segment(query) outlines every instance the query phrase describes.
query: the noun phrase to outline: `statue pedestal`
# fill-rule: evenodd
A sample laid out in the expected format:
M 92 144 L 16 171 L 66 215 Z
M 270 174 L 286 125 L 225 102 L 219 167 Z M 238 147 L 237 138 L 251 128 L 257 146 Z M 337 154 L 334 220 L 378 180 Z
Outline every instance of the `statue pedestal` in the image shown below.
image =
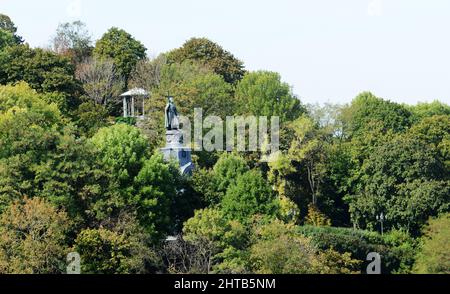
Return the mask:
M 183 133 L 179 130 L 168 130 L 166 133 L 166 146 L 160 149 L 166 161 L 175 160 L 179 162 L 181 174 L 185 175 L 188 174 L 192 174 L 194 167 L 191 157 L 191 148 L 183 146 Z

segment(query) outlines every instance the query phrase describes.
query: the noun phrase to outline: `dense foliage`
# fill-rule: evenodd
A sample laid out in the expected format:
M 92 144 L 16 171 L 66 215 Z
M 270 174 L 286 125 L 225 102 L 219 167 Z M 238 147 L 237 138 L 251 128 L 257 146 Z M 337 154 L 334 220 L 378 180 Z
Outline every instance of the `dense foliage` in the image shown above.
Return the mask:
M 179 48 L 151 59 L 146 56 L 146 48 L 123 29 L 112 28 L 94 44 L 83 22 L 60 24 L 52 41 L 52 51 L 31 47 L 16 35 L 17 29 L 9 17 L 0 14 L 0 273 L 65 273 L 67 253 L 80 253 L 82 273 L 262 273 L 267 274 L 296 273 L 344 274 L 365 273 L 368 264 L 367 255 L 372 252 L 380 253 L 383 273 L 449 273 L 450 151 L 450 106 L 440 102 L 403 105 L 363 92 L 347 105 L 304 105 L 277 73 L 268 71 L 246 72 L 243 63 L 211 40 L 193 38 Z M 164 143 L 164 108 L 167 94 L 175 96 L 179 113 L 194 118 L 194 108 L 202 108 L 204 117 L 211 115 L 221 118 L 246 115 L 280 117 L 280 150 L 272 155 L 263 150 L 252 152 L 195 151 L 192 155 L 196 168 L 192 177 L 180 175 L 177 163 L 164 161 L 159 149 Z M 128 87 L 142 87 L 152 94 L 145 110 L 145 119 L 122 118 L 119 94 Z

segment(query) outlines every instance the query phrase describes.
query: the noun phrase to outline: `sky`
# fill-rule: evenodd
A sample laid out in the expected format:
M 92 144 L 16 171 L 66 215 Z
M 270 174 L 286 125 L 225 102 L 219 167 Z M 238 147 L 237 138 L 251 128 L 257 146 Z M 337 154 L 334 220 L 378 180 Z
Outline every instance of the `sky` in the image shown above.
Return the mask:
M 206 37 L 217 43 L 243 61 L 248 70 L 267 70 L 279 72 L 283 81 L 291 85 L 295 94 L 305 103 L 348 103 L 361 91 L 370 91 L 376 95 L 393 101 L 412 104 L 437 100 L 450 104 L 450 0 L 275 0 L 158 0 L 4 0 L 0 0 L 0 12 L 10 16 L 18 28 L 18 32 L 32 46 L 47 47 L 59 23 L 80 20 L 86 23 L 95 41 L 112 26 L 124 29 L 145 45 L 150 56 L 156 56 L 160 53 L 179 47 L 191 37 Z

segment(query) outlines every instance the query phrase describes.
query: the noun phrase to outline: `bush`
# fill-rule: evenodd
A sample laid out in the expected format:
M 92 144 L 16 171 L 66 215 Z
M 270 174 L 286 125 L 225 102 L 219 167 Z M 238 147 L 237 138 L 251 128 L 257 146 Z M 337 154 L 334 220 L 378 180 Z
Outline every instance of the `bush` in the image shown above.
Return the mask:
M 430 220 L 424 231 L 424 235 L 421 241 L 421 249 L 417 257 L 417 260 L 414 266 L 414 272 L 424 274 L 450 274 L 450 254 L 448 248 L 450 241 L 450 214 L 447 213 L 438 218 Z
M 352 254 L 352 257 L 363 262 L 361 266 L 361 271 L 365 272 L 367 254 L 371 252 L 376 252 L 380 254 L 382 259 L 382 273 L 394 273 L 407 271 L 412 261 L 412 253 L 414 250 L 412 239 L 405 233 L 392 233 L 382 236 L 378 233 L 361 230 L 357 230 L 350 228 L 322 227 L 303 226 L 298 229 L 299 233 L 310 238 L 317 247 L 322 250 L 333 249 L 343 254 L 347 252 Z

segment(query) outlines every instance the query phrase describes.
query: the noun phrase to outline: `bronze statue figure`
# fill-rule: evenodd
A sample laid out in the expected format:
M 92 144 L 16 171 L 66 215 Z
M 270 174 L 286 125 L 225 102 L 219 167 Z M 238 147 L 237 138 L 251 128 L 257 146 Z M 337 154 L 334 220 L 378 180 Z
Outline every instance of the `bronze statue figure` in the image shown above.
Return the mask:
M 169 96 L 168 99 L 168 103 L 165 109 L 165 126 L 167 130 L 178 130 L 179 126 L 178 114 L 177 111 L 176 106 L 175 106 L 173 97 Z

